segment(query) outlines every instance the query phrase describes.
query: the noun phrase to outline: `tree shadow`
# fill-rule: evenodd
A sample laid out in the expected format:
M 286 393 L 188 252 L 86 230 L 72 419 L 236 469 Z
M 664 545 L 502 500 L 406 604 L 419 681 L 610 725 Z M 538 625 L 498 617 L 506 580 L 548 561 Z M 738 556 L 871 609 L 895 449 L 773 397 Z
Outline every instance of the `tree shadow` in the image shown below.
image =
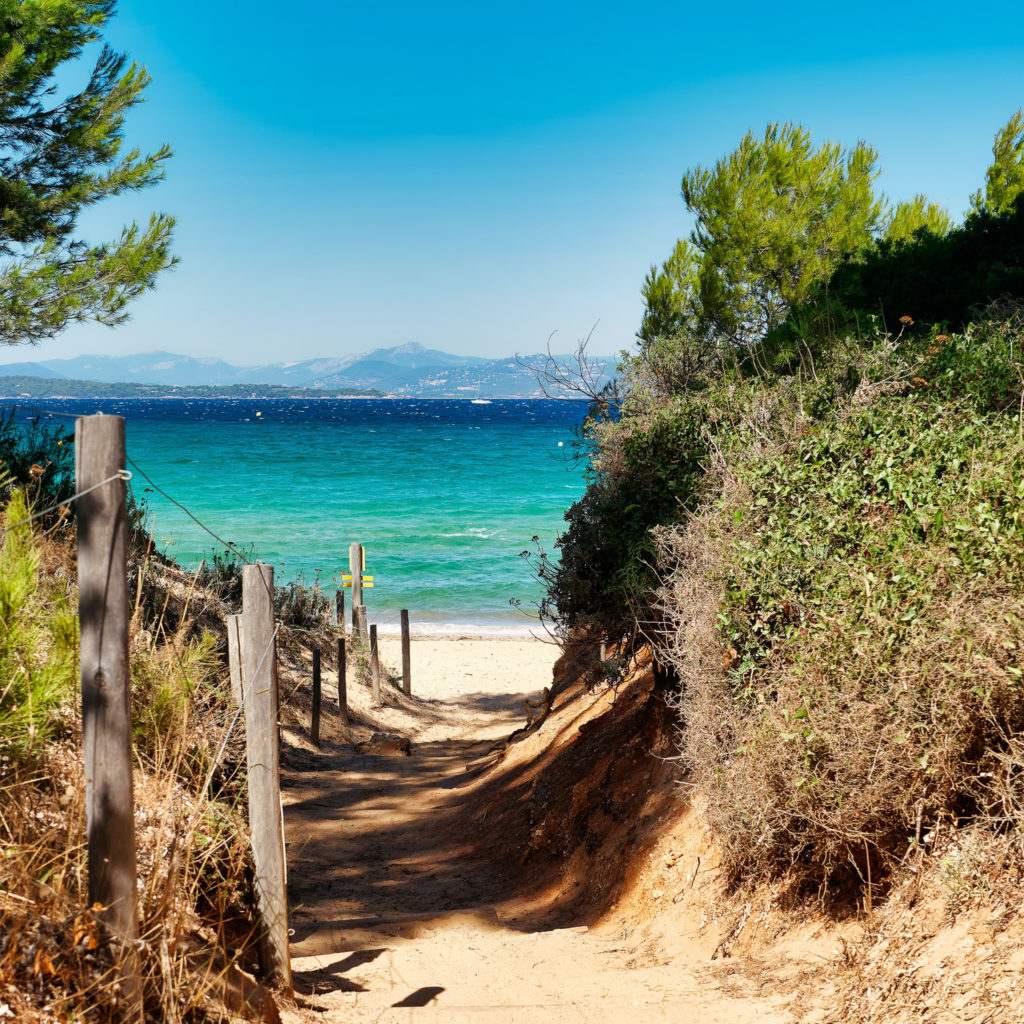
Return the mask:
M 594 923 L 610 909 L 622 887 L 623 865 L 657 834 L 657 823 L 679 799 L 673 787 L 657 785 L 673 774 L 664 744 L 671 731 L 671 714 L 648 675 L 624 688 L 596 714 L 586 715 L 596 699 L 580 686 L 561 695 L 542 731 L 543 744 L 533 743 L 496 764 L 478 763 L 495 745 L 488 741 L 448 740 L 414 744 L 409 758 L 337 753 L 318 759 L 316 783 L 293 771 L 292 793 L 305 788 L 306 798 L 287 807 L 289 882 L 297 955 L 343 941 L 371 943 L 373 934 L 412 936 L 443 915 L 494 908 L 503 927 L 532 931 Z
M 293 989 L 298 995 L 313 996 L 329 991 L 360 992 L 367 991 L 365 987 L 344 977 L 345 973 L 355 968 L 371 962 L 387 951 L 386 947 L 366 949 L 340 955 L 336 961 L 314 969 L 293 972 Z

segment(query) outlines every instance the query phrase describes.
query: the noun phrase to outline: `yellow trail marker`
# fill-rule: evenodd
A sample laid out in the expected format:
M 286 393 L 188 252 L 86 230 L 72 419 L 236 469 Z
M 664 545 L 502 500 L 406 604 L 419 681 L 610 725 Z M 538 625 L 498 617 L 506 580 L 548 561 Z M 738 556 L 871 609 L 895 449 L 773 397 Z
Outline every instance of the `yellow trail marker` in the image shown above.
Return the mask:
M 374 576 L 370 575 L 361 575 L 360 578 L 364 587 L 370 588 L 374 588 Z M 352 584 L 352 577 L 350 573 L 346 573 L 342 575 L 343 587 L 346 588 L 351 588 Z

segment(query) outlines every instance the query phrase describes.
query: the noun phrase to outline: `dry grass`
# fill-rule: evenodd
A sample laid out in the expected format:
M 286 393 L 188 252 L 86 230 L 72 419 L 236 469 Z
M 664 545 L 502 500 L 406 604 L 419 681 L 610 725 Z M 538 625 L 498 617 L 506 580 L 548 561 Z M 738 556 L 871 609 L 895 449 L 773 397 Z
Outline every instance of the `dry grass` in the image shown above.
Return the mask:
M 1004 863 L 1024 867 L 1024 684 L 1024 555 L 1018 510 L 1023 455 L 1017 424 L 1000 412 L 990 416 L 886 387 L 819 428 L 805 422 L 791 396 L 765 396 L 717 453 L 708 472 L 708 498 L 683 525 L 657 531 L 663 629 L 657 641 L 659 659 L 673 667 L 680 681 L 680 752 L 692 784 L 705 793 L 708 822 L 724 845 L 724 870 L 734 884 L 784 878 L 796 896 L 812 891 L 825 903 L 848 900 L 870 910 L 918 850 L 931 850 L 944 830 L 975 825 L 1002 845 Z
M 136 731 L 135 812 L 139 891 L 140 941 L 134 953 L 142 977 L 146 1020 L 176 1022 L 239 1019 L 277 1019 L 273 999 L 250 976 L 258 970 L 251 904 L 251 873 L 245 817 L 244 738 L 239 727 L 222 748 L 234 710 L 226 699 L 216 640 L 196 624 L 191 608 L 210 622 L 209 601 L 184 578 L 171 586 L 166 565 L 158 571 L 165 590 L 156 596 L 145 588 L 152 571 L 143 568 L 131 639 L 134 726 Z M 120 978 L 123 951 L 103 934 L 88 906 L 85 867 L 85 812 L 77 686 L 66 680 L 63 701 L 51 714 L 46 741 L 4 746 L 0 770 L 0 1002 L 25 1021 L 122 1020 L 124 1001 Z M 38 591 L 32 606 L 46 608 L 51 595 L 66 600 L 74 569 L 73 550 L 66 539 L 36 537 Z M 44 618 L 33 619 L 34 652 L 45 663 L 48 647 Z

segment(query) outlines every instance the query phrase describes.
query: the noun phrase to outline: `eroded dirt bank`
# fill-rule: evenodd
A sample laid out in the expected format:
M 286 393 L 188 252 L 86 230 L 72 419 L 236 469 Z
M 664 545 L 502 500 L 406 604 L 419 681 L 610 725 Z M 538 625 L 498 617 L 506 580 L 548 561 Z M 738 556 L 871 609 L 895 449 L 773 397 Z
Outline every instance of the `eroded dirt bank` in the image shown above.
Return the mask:
M 436 672 L 432 698 L 427 646 L 414 647 L 422 696 L 410 700 L 390 690 L 383 707 L 371 708 L 358 690 L 353 725 L 329 722 L 321 753 L 301 741 L 302 720 L 294 722 L 284 778 L 298 1019 L 389 1022 L 410 1020 L 723 1022 L 792 1021 L 792 981 L 820 957 L 821 936 L 812 928 L 774 962 L 726 954 L 737 923 L 729 914 L 718 915 L 703 899 L 714 881 L 714 853 L 681 800 L 671 760 L 671 723 L 654 672 L 643 668 L 616 690 L 588 693 L 571 658 L 561 660 L 545 697 L 556 649 L 525 646 L 488 659 L 486 641 L 444 641 L 479 646 L 467 662 L 481 669 L 442 685 Z M 376 729 L 410 737 L 410 755 L 358 753 L 354 745 Z

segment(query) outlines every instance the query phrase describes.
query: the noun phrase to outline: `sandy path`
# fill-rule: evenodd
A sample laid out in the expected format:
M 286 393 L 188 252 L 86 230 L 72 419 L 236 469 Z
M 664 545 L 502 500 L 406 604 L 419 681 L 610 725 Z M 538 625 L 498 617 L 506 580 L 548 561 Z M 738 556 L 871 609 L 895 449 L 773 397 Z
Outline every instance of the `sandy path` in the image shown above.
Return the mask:
M 549 681 L 557 650 L 537 640 L 413 640 L 414 692 L 422 697 L 416 709 L 383 708 L 377 719 L 412 738 L 410 757 L 360 755 L 339 747 L 283 774 L 293 928 L 293 970 L 299 1010 L 285 1014 L 286 1020 L 341 1022 L 471 1021 L 478 1022 L 578 1022 L 731 1024 L 792 1021 L 776 999 L 753 998 L 736 983 L 723 995 L 721 979 L 694 957 L 677 956 L 669 963 L 639 966 L 627 938 L 598 928 L 552 928 L 516 898 L 497 864 L 472 847 L 459 792 L 472 778 L 466 767 L 525 721 L 524 696 L 536 695 Z M 384 659 L 393 665 L 399 661 L 397 640 L 383 641 Z

